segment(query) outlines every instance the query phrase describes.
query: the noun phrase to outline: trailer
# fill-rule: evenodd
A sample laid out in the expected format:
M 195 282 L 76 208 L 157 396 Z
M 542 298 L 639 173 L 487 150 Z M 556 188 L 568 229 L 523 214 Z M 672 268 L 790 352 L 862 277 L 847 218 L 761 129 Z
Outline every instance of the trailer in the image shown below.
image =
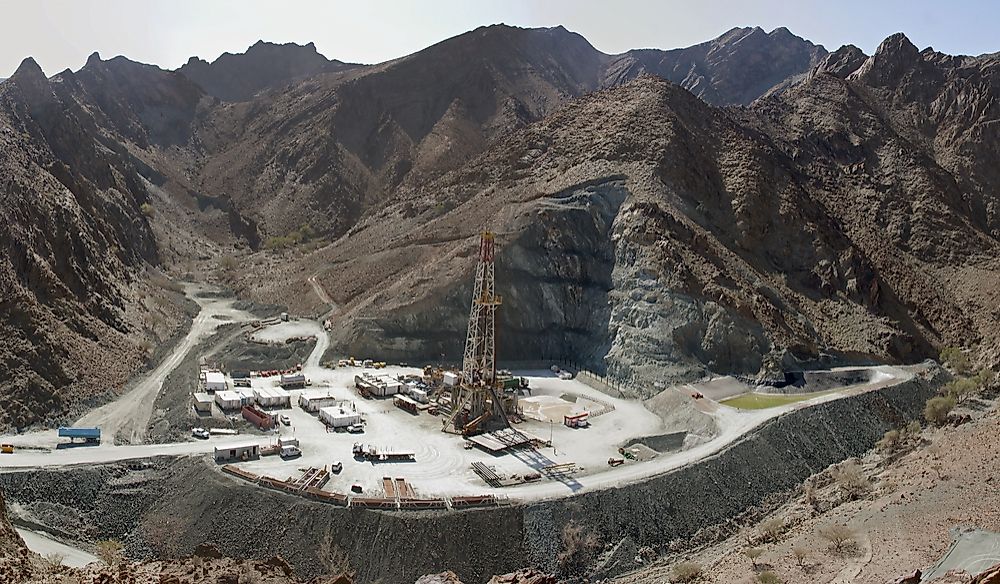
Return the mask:
M 415 460 L 415 453 L 410 451 L 396 451 L 377 448 L 377 447 L 360 443 L 355 443 L 352 450 L 355 458 L 376 462 L 406 462 Z
M 256 426 L 261 430 L 265 430 L 272 429 L 275 425 L 274 417 L 267 413 L 251 405 L 247 405 L 242 407 L 242 415 L 247 421 Z
M 101 439 L 101 431 L 99 428 L 77 427 L 60 427 L 58 430 L 58 436 L 62 438 L 70 438 L 71 444 L 80 438 L 84 443 L 91 444 L 100 443 Z
M 306 386 L 307 382 L 305 375 L 300 373 L 295 373 L 293 374 L 284 374 L 280 376 L 279 384 L 282 388 L 287 389 L 303 388 Z

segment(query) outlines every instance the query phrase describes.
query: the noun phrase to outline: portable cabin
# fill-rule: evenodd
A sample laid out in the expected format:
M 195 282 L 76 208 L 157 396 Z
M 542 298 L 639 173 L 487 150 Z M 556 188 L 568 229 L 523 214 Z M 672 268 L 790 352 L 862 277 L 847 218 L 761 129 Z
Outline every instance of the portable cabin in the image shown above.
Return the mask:
M 215 403 L 224 411 L 239 410 L 242 406 L 242 394 L 227 390 L 225 391 L 216 392 L 215 397 Z
M 292 374 L 282 375 L 281 374 L 279 384 L 281 387 L 286 389 L 291 388 L 300 388 L 305 387 L 306 383 L 305 375 L 301 373 Z
M 329 407 L 324 407 L 319 409 L 319 416 L 320 420 L 330 427 L 337 428 L 350 426 L 361 422 L 361 415 L 355 411 L 339 406 L 333 406 Z
M 299 395 L 298 404 L 303 410 L 312 413 L 318 412 L 320 408 L 337 405 L 341 400 L 327 390 L 320 390 L 322 391 L 304 392 Z
M 207 371 L 205 374 L 205 388 L 206 392 L 213 392 L 224 391 L 228 389 L 228 385 L 226 381 L 225 376 L 222 372 L 216 371 Z
M 198 392 L 193 394 L 193 402 L 195 411 L 199 413 L 212 413 L 213 396 L 203 392 Z
M 224 462 L 240 460 L 251 460 L 259 458 L 260 454 L 260 445 L 253 443 L 238 444 L 219 446 L 215 447 L 214 454 L 216 462 Z

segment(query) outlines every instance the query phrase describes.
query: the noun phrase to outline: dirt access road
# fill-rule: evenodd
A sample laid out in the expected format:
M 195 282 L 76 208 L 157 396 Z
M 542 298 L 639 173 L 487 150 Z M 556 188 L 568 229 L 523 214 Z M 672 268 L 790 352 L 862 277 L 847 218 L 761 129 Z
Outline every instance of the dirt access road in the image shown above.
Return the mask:
M 75 425 L 86 427 L 100 427 L 106 440 L 115 440 L 132 444 L 141 444 L 144 440 L 156 398 L 166 378 L 184 359 L 195 346 L 213 333 L 222 323 L 250 321 L 253 316 L 247 312 L 233 308 L 234 299 L 207 297 L 202 296 L 213 291 L 205 286 L 194 284 L 185 284 L 185 293 L 198 304 L 201 310 L 195 318 L 187 335 L 155 369 L 117 400 L 94 410 L 80 418 Z

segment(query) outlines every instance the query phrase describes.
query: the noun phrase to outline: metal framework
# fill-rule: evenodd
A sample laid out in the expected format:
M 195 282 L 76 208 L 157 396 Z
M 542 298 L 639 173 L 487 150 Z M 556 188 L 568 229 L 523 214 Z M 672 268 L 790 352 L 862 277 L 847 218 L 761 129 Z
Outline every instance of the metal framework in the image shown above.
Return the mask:
M 462 378 L 456 395 L 452 397 L 453 409 L 450 416 L 444 421 L 445 430 L 457 429 L 464 432 L 477 427 L 483 422 L 495 415 L 501 417 L 503 427 L 509 426 L 503 406 L 501 396 L 497 390 L 496 373 L 496 312 L 503 300 L 495 293 L 495 238 L 493 233 L 486 231 L 481 234 L 479 260 L 477 265 L 466 342 L 463 359 Z

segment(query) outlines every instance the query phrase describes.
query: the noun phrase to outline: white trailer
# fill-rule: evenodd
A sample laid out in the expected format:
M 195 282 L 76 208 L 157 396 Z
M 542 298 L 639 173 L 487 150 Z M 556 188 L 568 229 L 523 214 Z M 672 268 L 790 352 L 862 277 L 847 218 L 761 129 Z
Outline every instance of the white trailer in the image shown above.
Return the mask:
M 283 388 L 300 388 L 305 387 L 306 383 L 305 375 L 301 373 L 295 373 L 297 374 L 281 375 L 280 378 L 279 385 Z
M 205 371 L 205 380 L 204 387 L 207 392 L 215 392 L 228 390 L 228 385 L 226 381 L 225 376 L 222 372 L 216 371 Z
M 290 407 L 291 396 L 288 391 L 281 388 L 254 388 L 253 392 L 256 400 L 257 404 L 263 407 L 278 408 L 285 408 Z
M 448 371 L 443 373 L 442 379 L 445 386 L 452 387 L 459 385 L 459 374 L 455 372 Z
M 212 413 L 213 396 L 203 392 L 193 393 L 193 403 L 195 411 L 201 413 Z
M 343 401 L 328 390 L 318 390 L 320 391 L 304 392 L 299 395 L 298 403 L 299 407 L 308 412 L 313 413 L 317 412 L 322 407 L 334 406 Z
M 361 422 L 361 415 L 355 411 L 339 406 L 325 407 L 319 409 L 319 419 L 328 426 L 334 428 L 347 427 Z
M 228 391 L 220 391 L 215 393 L 215 402 L 222 410 L 226 411 L 239 410 L 242 406 L 243 396 L 239 393 L 226 390 Z

